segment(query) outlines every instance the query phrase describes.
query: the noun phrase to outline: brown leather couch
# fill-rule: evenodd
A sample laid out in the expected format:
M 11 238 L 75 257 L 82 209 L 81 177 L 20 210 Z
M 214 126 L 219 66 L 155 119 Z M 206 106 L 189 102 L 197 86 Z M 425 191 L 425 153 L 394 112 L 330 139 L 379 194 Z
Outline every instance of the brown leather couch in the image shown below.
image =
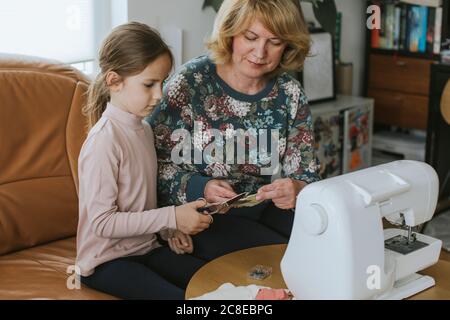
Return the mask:
M 69 290 L 67 283 L 74 285 L 74 277 L 69 266 L 75 265 L 76 249 L 75 238 L 78 218 L 77 179 L 77 163 L 78 155 L 86 134 L 86 122 L 80 111 L 85 99 L 88 81 L 81 73 L 72 68 L 49 61 L 34 58 L 2 55 L 0 59 L 0 299 L 112 299 L 113 297 L 85 287 Z

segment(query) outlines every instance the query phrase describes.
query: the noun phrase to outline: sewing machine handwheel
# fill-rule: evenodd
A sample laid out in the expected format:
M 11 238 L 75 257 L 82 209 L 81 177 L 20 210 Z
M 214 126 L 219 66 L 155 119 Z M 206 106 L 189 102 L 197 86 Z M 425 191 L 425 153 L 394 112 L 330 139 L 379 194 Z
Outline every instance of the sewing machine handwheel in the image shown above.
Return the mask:
M 302 226 L 305 232 L 313 236 L 317 236 L 325 232 L 328 226 L 328 217 L 326 212 L 321 205 L 313 204 L 307 208 L 302 214 Z

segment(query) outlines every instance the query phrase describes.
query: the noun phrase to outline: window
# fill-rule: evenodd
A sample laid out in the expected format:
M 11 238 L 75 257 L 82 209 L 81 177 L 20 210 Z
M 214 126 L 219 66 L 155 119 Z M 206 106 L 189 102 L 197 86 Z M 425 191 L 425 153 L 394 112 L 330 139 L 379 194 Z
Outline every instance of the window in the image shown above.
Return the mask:
M 113 25 L 125 22 L 127 14 L 125 0 L 0 0 L 0 53 L 7 53 L 28 55 L 54 59 L 70 64 L 89 74 L 95 73 L 95 61 L 99 45 Z
M 83 61 L 81 62 L 71 63 L 71 66 L 79 70 L 88 75 L 93 76 L 96 68 L 94 59 L 89 60 Z

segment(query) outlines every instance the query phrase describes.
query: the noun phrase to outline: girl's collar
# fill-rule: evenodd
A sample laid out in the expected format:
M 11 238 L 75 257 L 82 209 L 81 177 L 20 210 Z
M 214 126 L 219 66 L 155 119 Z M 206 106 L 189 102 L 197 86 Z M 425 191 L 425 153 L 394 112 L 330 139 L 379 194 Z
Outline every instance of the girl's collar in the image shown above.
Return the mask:
M 108 118 L 116 120 L 121 123 L 125 125 L 134 129 L 142 129 L 143 127 L 143 118 L 125 111 L 117 107 L 110 103 L 108 103 L 103 115 L 104 116 Z

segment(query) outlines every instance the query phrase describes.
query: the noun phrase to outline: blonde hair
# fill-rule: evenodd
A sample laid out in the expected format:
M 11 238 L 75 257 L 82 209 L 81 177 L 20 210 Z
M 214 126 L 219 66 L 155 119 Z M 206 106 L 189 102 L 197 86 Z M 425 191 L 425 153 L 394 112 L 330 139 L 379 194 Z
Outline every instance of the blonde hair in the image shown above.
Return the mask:
M 211 58 L 216 64 L 225 64 L 231 61 L 233 37 L 243 33 L 256 18 L 260 19 L 264 26 L 283 41 L 288 43 L 279 65 L 273 74 L 278 74 L 285 71 L 301 70 L 305 60 L 310 50 L 311 40 L 308 30 L 299 6 L 295 4 L 294 0 L 225 0 L 220 8 L 215 21 L 212 35 L 206 44 L 208 50 Z
M 110 72 L 116 72 L 122 79 L 126 77 L 135 75 L 141 72 L 152 62 L 160 56 L 164 54 L 168 54 L 173 64 L 173 56 L 168 46 L 161 38 L 157 31 L 144 24 L 136 22 L 132 22 L 116 27 L 104 41 L 99 53 L 99 63 L 101 71 L 89 87 L 87 94 L 87 103 L 83 108 L 83 113 L 88 119 L 88 129 L 92 128 L 100 118 L 110 100 L 110 92 L 106 80 L 106 75 Z

